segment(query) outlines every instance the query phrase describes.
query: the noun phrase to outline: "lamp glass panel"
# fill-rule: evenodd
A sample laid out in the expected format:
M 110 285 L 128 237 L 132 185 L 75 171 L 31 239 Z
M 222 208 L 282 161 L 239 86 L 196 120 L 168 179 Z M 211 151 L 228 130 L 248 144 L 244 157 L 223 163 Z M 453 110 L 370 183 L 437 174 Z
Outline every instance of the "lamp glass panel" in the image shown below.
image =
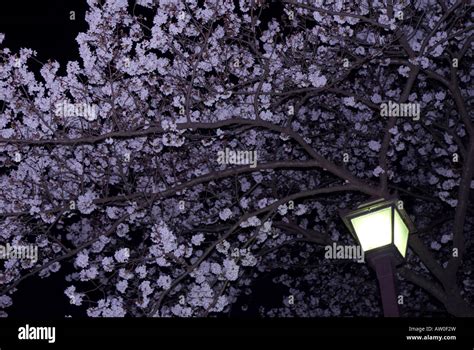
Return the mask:
M 350 219 L 363 250 L 366 251 L 387 245 L 391 243 L 391 213 L 392 207 L 386 208 Z
M 409 230 L 405 223 L 401 217 L 397 210 L 395 210 L 394 220 L 395 218 L 394 227 L 394 243 L 397 248 L 403 257 L 405 257 L 406 251 L 409 232 Z

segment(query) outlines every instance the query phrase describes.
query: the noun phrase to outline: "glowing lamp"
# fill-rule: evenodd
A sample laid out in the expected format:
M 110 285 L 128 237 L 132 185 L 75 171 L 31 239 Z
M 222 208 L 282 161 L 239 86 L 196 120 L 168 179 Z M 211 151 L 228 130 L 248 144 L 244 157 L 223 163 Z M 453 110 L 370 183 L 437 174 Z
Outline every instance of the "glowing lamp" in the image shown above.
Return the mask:
M 361 246 L 366 255 L 383 250 L 392 254 L 397 264 L 403 262 L 406 255 L 407 245 L 409 233 L 414 231 L 414 227 L 409 217 L 405 211 L 402 202 L 396 199 L 379 199 L 359 206 L 354 210 L 343 213 L 342 218 L 345 224 Z
M 390 317 L 395 317 L 399 316 L 399 310 L 397 300 L 397 291 L 395 273 L 395 267 L 404 261 L 406 254 L 409 234 L 415 231 L 414 225 L 405 211 L 403 207 L 403 202 L 396 199 L 384 199 L 380 199 L 359 205 L 355 210 L 348 211 L 341 213 L 343 221 L 362 248 L 368 264 L 375 270 L 379 283 L 384 311 L 384 315 Z

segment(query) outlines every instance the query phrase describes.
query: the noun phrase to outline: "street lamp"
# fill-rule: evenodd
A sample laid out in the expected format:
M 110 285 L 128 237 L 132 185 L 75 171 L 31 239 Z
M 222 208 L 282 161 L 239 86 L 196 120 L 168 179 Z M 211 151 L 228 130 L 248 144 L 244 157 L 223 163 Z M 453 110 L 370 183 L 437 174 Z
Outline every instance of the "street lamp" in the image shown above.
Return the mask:
M 381 293 L 384 312 L 384 317 L 399 317 L 399 312 L 397 297 L 397 290 L 395 276 L 395 267 L 403 262 L 405 258 L 409 233 L 414 231 L 414 226 L 409 217 L 403 208 L 403 203 L 396 198 L 388 199 L 382 199 L 384 198 L 359 205 L 355 210 L 343 212 L 341 216 L 345 224 L 361 246 L 367 259 L 368 264 L 375 270 L 378 280 Z

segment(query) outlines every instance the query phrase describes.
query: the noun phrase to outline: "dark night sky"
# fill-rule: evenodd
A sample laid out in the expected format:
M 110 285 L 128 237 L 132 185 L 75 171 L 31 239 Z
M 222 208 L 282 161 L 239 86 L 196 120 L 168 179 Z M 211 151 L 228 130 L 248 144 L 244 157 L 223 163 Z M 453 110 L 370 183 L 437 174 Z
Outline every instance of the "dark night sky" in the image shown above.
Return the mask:
M 0 32 L 7 34 L 3 45 L 17 51 L 20 47 L 31 48 L 38 52 L 38 58 L 43 62 L 49 59 L 56 59 L 61 63 L 78 58 L 78 52 L 75 38 L 79 32 L 87 30 L 87 25 L 84 20 L 86 5 L 85 1 L 42 0 L 33 2 L 10 2 L 7 4 L 2 3 L 2 9 L 0 12 Z M 76 20 L 72 22 L 69 18 L 70 11 L 75 11 L 76 15 Z

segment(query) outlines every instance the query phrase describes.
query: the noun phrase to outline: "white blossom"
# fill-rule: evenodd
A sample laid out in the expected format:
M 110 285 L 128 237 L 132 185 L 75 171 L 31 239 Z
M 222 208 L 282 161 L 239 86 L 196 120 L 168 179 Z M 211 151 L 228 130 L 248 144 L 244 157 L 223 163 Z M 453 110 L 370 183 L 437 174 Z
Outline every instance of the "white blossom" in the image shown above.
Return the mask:
M 89 264 L 89 256 L 87 252 L 88 251 L 83 251 L 79 253 L 78 254 L 75 260 L 75 263 L 78 267 L 83 268 L 87 267 Z
M 114 255 L 115 260 L 120 263 L 123 263 L 129 260 L 130 254 L 129 248 L 123 248 L 121 249 L 116 251 Z
M 73 305 L 79 306 L 82 305 L 84 294 L 82 293 L 77 293 L 76 291 L 76 287 L 74 286 L 69 286 L 65 291 L 66 296 L 70 299 L 70 303 Z M 1 308 L 1 304 L 0 306 Z
M 205 239 L 204 235 L 201 232 L 200 234 L 194 235 L 193 235 L 191 239 L 191 243 L 196 246 L 199 246 Z
M 87 191 L 87 192 L 82 195 L 79 196 L 77 200 L 77 208 L 81 213 L 85 214 L 89 214 L 93 212 L 97 207 L 93 202 L 97 197 L 98 197 L 96 193 L 90 190 Z
M 221 211 L 220 210 L 219 216 L 221 219 L 222 220 L 226 221 L 228 219 L 232 216 L 232 211 L 228 208 L 226 208 Z
M 171 285 L 171 280 L 170 276 L 166 275 L 162 275 L 158 278 L 157 283 L 157 285 L 161 288 L 165 290 L 169 289 Z
M 120 293 L 124 293 L 128 287 L 128 281 L 126 280 L 121 280 L 116 284 L 116 288 Z
M 380 174 L 384 173 L 384 170 L 379 166 L 377 166 L 374 170 L 373 172 L 374 176 L 379 177 L 380 175 Z
M 233 281 L 237 280 L 239 273 L 239 266 L 236 264 L 234 259 L 225 259 L 223 262 L 223 271 L 224 275 L 228 280 Z

